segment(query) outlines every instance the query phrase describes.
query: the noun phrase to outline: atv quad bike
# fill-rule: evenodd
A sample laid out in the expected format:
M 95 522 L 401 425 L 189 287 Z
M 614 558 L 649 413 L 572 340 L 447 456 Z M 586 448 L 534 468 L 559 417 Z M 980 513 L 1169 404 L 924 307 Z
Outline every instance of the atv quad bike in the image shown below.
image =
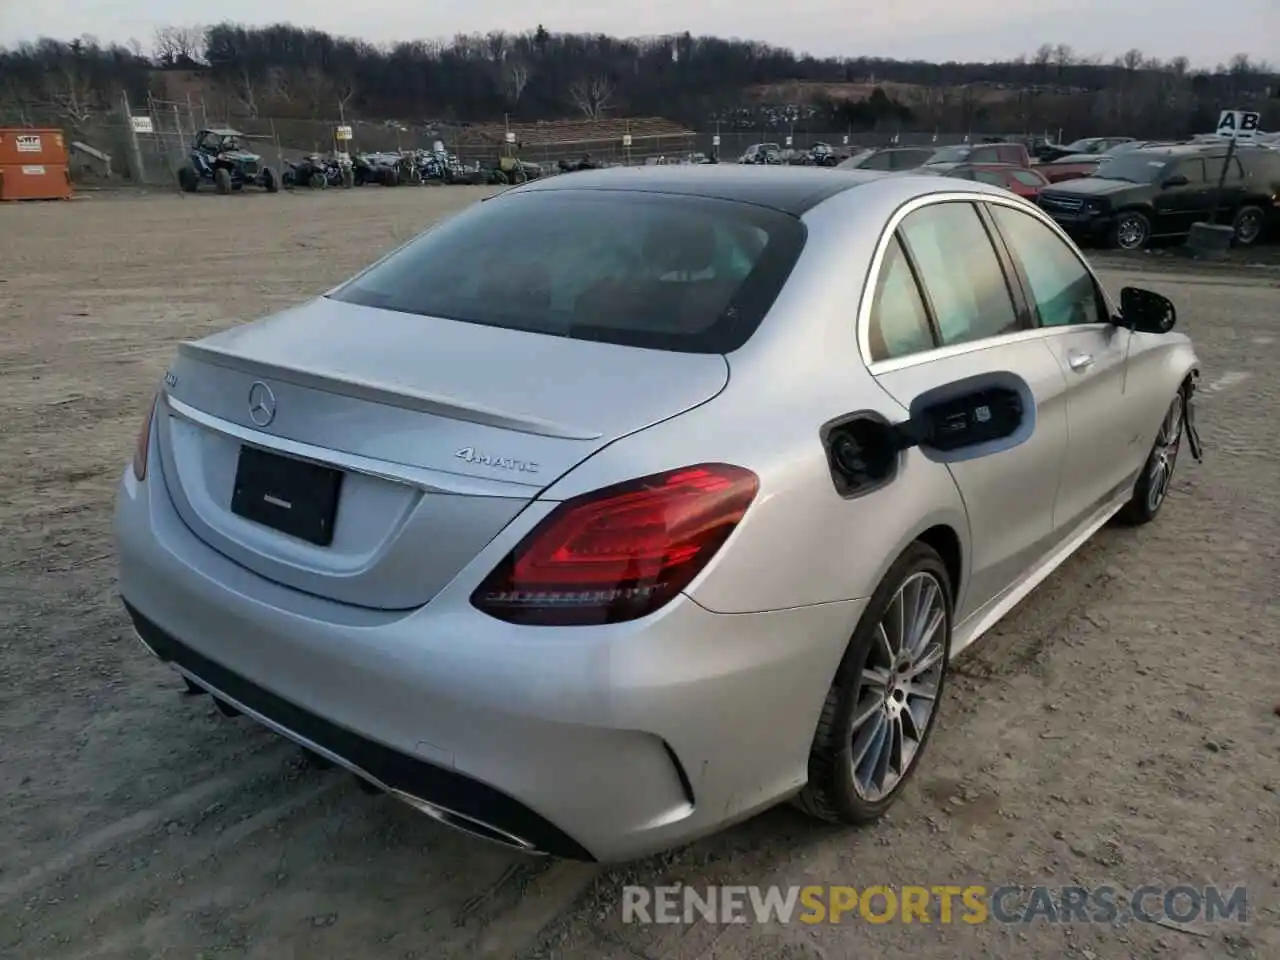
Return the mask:
M 270 167 L 261 164 L 261 157 L 244 149 L 242 145 L 242 134 L 228 128 L 201 130 L 191 150 L 189 163 L 178 171 L 179 184 L 185 192 L 195 193 L 202 183 L 212 183 L 219 194 L 225 195 L 242 188 L 247 184 L 260 187 L 270 193 L 278 192 L 280 182 Z

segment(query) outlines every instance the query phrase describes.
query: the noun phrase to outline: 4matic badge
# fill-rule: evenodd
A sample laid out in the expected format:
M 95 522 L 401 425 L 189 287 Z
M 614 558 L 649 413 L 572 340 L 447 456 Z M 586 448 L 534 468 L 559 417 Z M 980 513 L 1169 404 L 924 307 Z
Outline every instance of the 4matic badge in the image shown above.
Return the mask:
M 537 463 L 520 460 L 508 457 L 496 457 L 477 452 L 474 447 L 467 447 L 457 451 L 454 456 L 468 463 L 516 472 L 536 474 L 539 468 Z

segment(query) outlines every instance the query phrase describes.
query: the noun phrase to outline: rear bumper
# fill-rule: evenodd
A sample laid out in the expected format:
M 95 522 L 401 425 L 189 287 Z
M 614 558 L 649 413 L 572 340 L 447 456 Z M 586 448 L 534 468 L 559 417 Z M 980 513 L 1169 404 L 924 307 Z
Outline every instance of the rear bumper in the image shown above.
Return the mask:
M 276 730 L 330 757 L 448 824 L 529 850 L 575 859 L 626 860 L 698 838 L 777 802 L 804 785 L 808 750 L 827 688 L 863 605 L 860 600 L 758 614 L 714 615 L 683 596 L 645 620 L 596 628 L 524 628 L 491 619 L 470 607 L 470 567 L 424 607 L 407 613 L 371 611 L 318 598 L 267 581 L 206 546 L 182 523 L 165 490 L 162 469 L 153 452 L 148 481 L 139 485 L 126 470 L 117 502 L 116 525 L 120 590 L 143 643 L 186 675 Z M 501 535 L 477 561 L 482 567 L 509 548 Z

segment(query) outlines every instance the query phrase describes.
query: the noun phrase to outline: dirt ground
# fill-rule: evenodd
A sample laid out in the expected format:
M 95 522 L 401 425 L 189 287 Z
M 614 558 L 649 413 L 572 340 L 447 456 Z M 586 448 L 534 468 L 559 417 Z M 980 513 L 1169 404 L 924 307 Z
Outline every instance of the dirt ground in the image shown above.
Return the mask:
M 526 859 L 449 832 L 391 800 L 360 794 L 350 776 L 306 767 L 296 749 L 245 720 L 225 720 L 134 643 L 115 594 L 109 508 L 147 402 L 178 339 L 198 337 L 318 293 L 437 218 L 483 195 L 480 189 L 370 189 L 302 195 L 108 197 L 0 208 L 0 776 L 0 956 L 39 958 L 547 958 L 613 960 L 916 958 L 1274 958 L 1280 955 L 1280 489 L 1275 426 L 1280 418 L 1280 271 L 1219 269 L 1205 277 L 1164 269 L 1139 277 L 1137 260 L 1103 260 L 1108 281 L 1138 280 L 1173 297 L 1205 363 L 1200 425 L 1209 452 L 1203 466 L 1184 458 L 1163 516 L 1143 531 L 1105 530 L 959 663 L 925 767 L 885 824 L 862 831 L 820 829 L 785 807 L 689 848 L 616 870 Z M 1248 921 L 1182 930 L 1156 926 L 1053 925 L 638 926 L 622 924 L 619 902 L 622 883 L 1065 884 L 1248 886 Z

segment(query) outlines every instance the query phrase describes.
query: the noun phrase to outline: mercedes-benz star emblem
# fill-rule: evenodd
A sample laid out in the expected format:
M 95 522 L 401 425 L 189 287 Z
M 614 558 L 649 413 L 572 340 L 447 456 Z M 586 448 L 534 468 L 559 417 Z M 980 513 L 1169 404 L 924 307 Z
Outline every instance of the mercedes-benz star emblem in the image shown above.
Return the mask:
M 272 423 L 276 414 L 276 398 L 268 385 L 260 381 L 256 381 L 251 386 L 248 398 L 250 419 L 257 427 L 265 427 Z

